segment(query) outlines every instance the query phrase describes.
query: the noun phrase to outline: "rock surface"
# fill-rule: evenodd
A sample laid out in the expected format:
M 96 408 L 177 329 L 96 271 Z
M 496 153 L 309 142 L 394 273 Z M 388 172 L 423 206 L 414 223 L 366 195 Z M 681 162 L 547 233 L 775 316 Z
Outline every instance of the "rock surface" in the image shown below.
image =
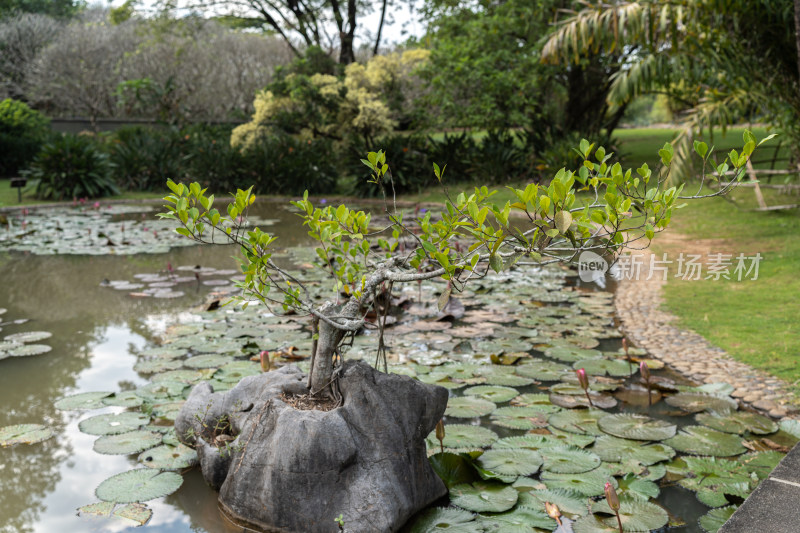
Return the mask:
M 220 491 L 219 500 L 223 509 L 235 520 L 267 531 L 315 533 L 340 531 L 333 519 L 342 514 L 347 532 L 396 532 L 414 513 L 446 494 L 447 490 L 428 462 L 424 440 L 441 418 L 446 407 L 448 394 L 444 388 L 424 384 L 408 377 L 381 373 L 362 361 L 347 361 L 338 380 L 344 405 L 331 411 L 298 410 L 279 400 L 282 393 L 305 393 L 304 375 L 293 365 L 271 372 L 245 378 L 231 391 L 214 393 L 206 382 L 196 386 L 182 409 L 175 423 L 179 438 L 196 445 L 204 477 L 209 484 Z M 223 447 L 211 446 L 209 429 L 228 420 L 236 439 Z

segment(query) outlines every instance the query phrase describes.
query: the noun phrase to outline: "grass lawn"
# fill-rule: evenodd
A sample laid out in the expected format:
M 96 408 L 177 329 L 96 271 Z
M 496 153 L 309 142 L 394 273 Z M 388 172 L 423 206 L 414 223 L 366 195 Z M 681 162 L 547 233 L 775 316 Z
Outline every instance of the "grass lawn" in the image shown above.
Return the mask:
M 54 203 L 54 200 L 39 200 L 34 197 L 34 187 L 29 187 L 23 194 L 21 203 L 18 202 L 18 190 L 10 187 L 10 180 L 6 179 L 0 179 L 0 208 L 6 207 L 39 205 L 40 204 Z M 152 199 L 159 199 L 165 196 L 165 192 L 125 192 L 121 194 L 100 199 L 101 202 L 111 200 L 129 200 Z
M 655 239 L 653 249 L 657 254 L 668 252 L 668 259 L 675 260 L 679 253 L 724 253 L 752 255 L 758 252 L 762 255 L 757 280 L 714 280 L 686 281 L 674 277 L 674 269 L 669 278 L 664 292 L 666 308 L 679 318 L 681 326 L 695 331 L 739 360 L 800 386 L 800 368 L 797 363 L 800 352 L 800 249 L 800 210 L 765 212 L 752 211 L 756 204 L 752 189 L 741 188 L 734 192 L 735 205 L 724 199 L 716 198 L 693 202 L 674 216 L 670 230 Z M 800 196 L 779 195 L 773 190 L 764 190 L 767 205 L 800 204 Z

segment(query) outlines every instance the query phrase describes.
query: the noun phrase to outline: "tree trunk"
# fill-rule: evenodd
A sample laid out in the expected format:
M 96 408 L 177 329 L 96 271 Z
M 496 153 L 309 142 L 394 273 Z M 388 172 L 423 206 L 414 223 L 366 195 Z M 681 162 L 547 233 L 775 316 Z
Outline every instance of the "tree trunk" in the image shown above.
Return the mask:
M 373 50 L 373 56 L 377 55 L 379 51 L 382 31 L 384 25 L 387 6 L 388 0 L 383 0 L 381 14 L 375 42 Z M 796 3 L 800 1 L 800 0 L 796 0 Z
M 794 20 L 795 24 L 796 44 L 797 52 L 798 74 L 800 77 L 800 0 L 794 0 Z
M 310 392 L 315 394 L 319 393 L 325 396 L 331 396 L 331 382 L 333 374 L 333 357 L 346 332 L 331 325 L 320 319 L 318 329 L 318 340 L 312 362 L 311 375 L 309 381 Z M 327 301 L 319 310 L 325 316 L 345 316 L 349 318 L 357 318 L 360 305 L 351 299 L 344 307 L 340 308 Z

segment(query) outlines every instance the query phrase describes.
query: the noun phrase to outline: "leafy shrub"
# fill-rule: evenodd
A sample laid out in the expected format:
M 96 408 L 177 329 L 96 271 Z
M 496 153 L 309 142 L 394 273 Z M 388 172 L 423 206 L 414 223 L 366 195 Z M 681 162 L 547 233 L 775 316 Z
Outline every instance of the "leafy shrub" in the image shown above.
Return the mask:
M 46 144 L 36 156 L 30 167 L 26 172 L 29 178 L 40 180 L 36 192 L 37 198 L 58 200 L 87 197 L 92 198 L 101 197 L 119 193 L 112 176 L 114 167 L 108 156 L 93 139 L 85 136 L 64 135 Z
M 432 143 L 424 137 L 415 135 L 394 135 L 380 139 L 376 144 L 386 155 L 386 161 L 391 171 L 394 190 L 397 194 L 415 193 L 436 183 L 432 170 L 432 161 L 430 157 Z M 379 187 L 367 186 L 367 181 L 371 174 L 370 169 L 365 166 L 357 155 L 349 155 L 369 152 L 370 147 L 364 147 L 363 142 L 353 139 L 350 143 L 350 147 L 343 159 L 344 173 L 351 178 L 345 190 L 347 194 L 362 196 L 379 196 L 381 192 Z M 391 194 L 392 187 L 387 180 L 386 194 Z
M 116 169 L 117 182 L 126 190 L 160 190 L 168 179 L 182 179 L 186 177 L 187 157 L 184 148 L 184 137 L 177 128 L 150 128 L 138 126 L 120 128 L 113 133 L 108 140 L 108 150 Z
M 470 169 L 475 179 L 482 182 L 499 183 L 515 181 L 528 176 L 532 165 L 526 147 L 517 135 L 506 130 L 491 130 L 477 145 L 476 149 L 472 153 Z
M 241 186 L 240 179 L 242 174 L 246 169 L 246 164 L 240 151 L 230 145 L 231 126 L 194 125 L 184 129 L 181 134 L 185 142 L 184 148 L 186 152 L 183 161 L 186 167 L 186 174 L 206 187 L 222 188 L 229 189 Z
M 472 134 L 465 132 L 458 134 L 445 134 L 441 140 L 437 140 L 433 137 L 429 137 L 430 145 L 430 158 L 432 162 L 436 162 L 440 167 L 446 166 L 446 177 L 455 181 L 463 181 L 470 175 L 472 154 L 476 151 L 476 144 Z
M 6 177 L 14 176 L 34 158 L 43 144 L 51 134 L 48 119 L 37 111 L 33 110 L 24 103 L 13 99 L 6 99 L 0 102 L 0 155 L 0 176 Z

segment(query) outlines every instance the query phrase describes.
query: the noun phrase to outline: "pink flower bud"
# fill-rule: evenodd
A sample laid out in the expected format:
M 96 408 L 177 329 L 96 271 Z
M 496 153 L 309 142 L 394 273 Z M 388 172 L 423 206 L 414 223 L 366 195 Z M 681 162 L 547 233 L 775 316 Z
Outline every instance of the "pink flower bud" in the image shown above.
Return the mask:
M 623 338 L 622 341 L 622 346 L 625 353 L 627 355 L 629 350 L 628 343 L 626 338 Z
M 576 372 L 580 386 L 586 391 L 589 386 L 589 382 L 584 368 L 579 368 Z
M 263 372 L 267 372 L 270 368 L 270 364 L 269 353 L 268 351 L 261 351 L 260 354 L 260 358 L 261 368 Z
M 610 508 L 614 511 L 618 511 L 620 508 L 620 503 L 616 492 L 614 488 L 610 482 L 606 482 L 604 488 L 605 496 L 608 504 Z
M 640 364 L 640 373 L 642 377 L 645 381 L 649 382 L 650 378 L 650 371 L 645 361 L 641 361 Z

